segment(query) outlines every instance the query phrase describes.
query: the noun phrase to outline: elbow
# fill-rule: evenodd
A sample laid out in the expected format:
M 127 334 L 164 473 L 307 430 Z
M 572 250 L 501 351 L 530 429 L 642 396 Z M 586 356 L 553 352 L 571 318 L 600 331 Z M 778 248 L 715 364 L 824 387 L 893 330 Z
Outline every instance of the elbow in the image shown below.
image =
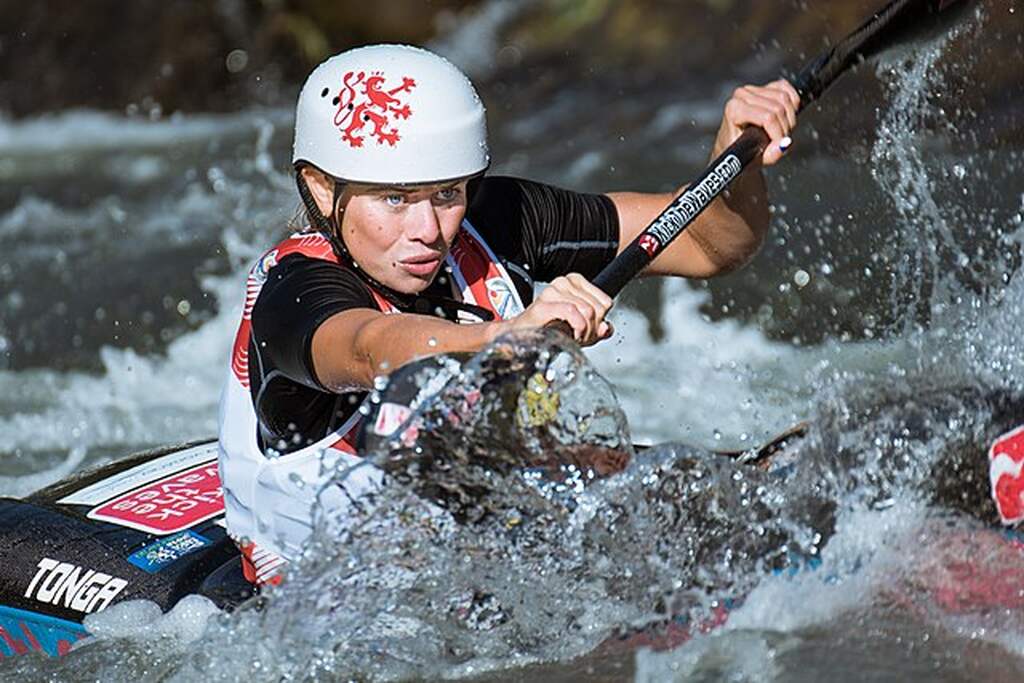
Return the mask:
M 362 326 L 353 336 L 352 355 L 353 365 L 351 369 L 351 379 L 359 385 L 361 389 L 366 390 L 373 388 L 375 377 L 389 374 L 388 363 L 374 353 L 374 349 L 379 349 L 375 341 L 377 331 L 374 324 L 370 322 Z
M 750 263 L 763 246 L 767 236 L 767 220 L 761 225 L 736 219 L 734 224 L 729 230 L 718 230 L 713 238 L 709 238 L 699 230 L 691 230 L 690 235 L 694 243 L 704 256 L 705 270 L 700 276 L 706 278 L 717 277 L 732 273 Z
M 756 226 L 751 229 L 748 237 L 736 251 L 733 258 L 724 263 L 721 271 L 719 274 L 723 275 L 731 273 L 744 267 L 750 263 L 762 249 L 766 241 L 768 232 L 768 223 L 767 216 L 762 227 Z

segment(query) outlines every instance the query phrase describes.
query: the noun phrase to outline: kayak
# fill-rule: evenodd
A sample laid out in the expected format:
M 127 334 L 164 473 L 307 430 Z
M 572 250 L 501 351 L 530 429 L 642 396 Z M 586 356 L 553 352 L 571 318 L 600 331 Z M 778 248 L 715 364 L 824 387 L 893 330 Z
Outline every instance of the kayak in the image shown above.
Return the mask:
M 123 601 L 142 599 L 153 601 L 166 613 L 187 595 L 197 594 L 208 598 L 220 609 L 231 610 L 257 593 L 257 588 L 245 578 L 240 550 L 226 532 L 222 489 L 217 468 L 217 441 L 209 440 L 144 452 L 68 478 L 21 499 L 0 498 L 0 660 L 35 651 L 56 657 L 68 653 L 74 644 L 89 636 L 83 624 L 85 617 Z M 757 452 L 761 460 L 804 432 L 801 425 Z
M 145 452 L 71 477 L 19 500 L 0 497 L 0 660 L 36 650 L 57 657 L 88 635 L 82 623 L 86 616 L 123 601 L 141 599 L 153 601 L 165 612 L 189 594 L 206 596 L 220 608 L 230 610 L 254 594 L 255 588 L 244 578 L 240 552 L 225 531 L 222 491 L 217 469 L 217 442 L 209 441 Z
M 68 478 L 21 499 L 0 498 L 0 660 L 35 651 L 58 657 L 89 636 L 83 622 L 86 617 L 123 601 L 144 599 L 155 603 L 166 613 L 185 597 L 194 594 L 208 598 L 220 609 L 230 611 L 259 591 L 246 577 L 241 552 L 226 532 L 222 489 L 217 468 L 218 447 L 215 439 L 144 452 Z M 972 582 L 959 581 L 936 592 L 934 602 L 948 612 L 959 613 L 979 605 L 1024 608 L 1024 583 L 1003 576 L 1007 567 L 1024 562 L 1024 542 L 1017 533 L 986 531 L 1005 558 L 998 581 L 984 572 Z M 724 599 L 714 613 L 694 623 L 678 617 L 653 629 L 643 629 L 611 638 L 604 647 L 672 647 L 724 623 L 730 611 L 743 600 Z M 1024 463 L 1024 427 L 999 436 L 990 449 L 993 495 L 1001 514 L 1006 500 L 1021 501 L 1020 486 L 1009 486 L 1006 461 Z M 791 447 L 803 438 L 807 425 L 799 425 L 758 450 L 715 454 L 762 468 L 792 468 L 795 464 Z M 1021 481 L 1019 464 L 1011 481 Z M 813 561 L 803 568 L 814 570 Z

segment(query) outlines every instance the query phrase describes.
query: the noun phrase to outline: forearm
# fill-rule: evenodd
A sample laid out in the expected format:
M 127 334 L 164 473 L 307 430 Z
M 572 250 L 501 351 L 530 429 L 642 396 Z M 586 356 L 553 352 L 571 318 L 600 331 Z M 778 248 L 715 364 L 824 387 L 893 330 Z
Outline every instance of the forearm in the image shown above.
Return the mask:
M 314 336 L 312 344 L 313 361 L 318 380 L 327 388 L 335 391 L 372 388 L 374 379 L 419 358 L 442 353 L 478 351 L 492 341 L 501 331 L 501 323 L 458 324 L 434 317 L 412 314 L 385 315 L 367 310 L 345 311 L 325 322 Z
M 688 229 L 689 240 L 700 250 L 710 266 L 707 277 L 728 273 L 747 263 L 759 250 L 764 242 L 769 228 L 770 216 L 766 185 L 760 162 L 754 160 Z M 711 159 L 716 158 L 724 150 L 718 150 L 717 145 Z
M 769 142 L 763 153 L 675 240 L 645 269 L 644 274 L 675 275 L 705 278 L 729 272 L 746 263 L 760 248 L 767 236 L 770 214 L 762 167 L 777 164 L 792 143 L 789 134 L 795 126 L 801 98 L 791 84 L 784 79 L 762 86 L 741 86 L 726 104 L 722 122 L 712 149 L 711 160 L 717 159 L 749 126 L 759 126 L 767 132 Z M 672 197 L 623 193 L 611 196 L 619 212 L 620 226 L 620 252 L 664 209 Z M 686 190 L 685 186 L 678 190 L 676 196 Z
M 721 195 L 674 241 L 644 270 L 643 275 L 671 275 L 695 278 L 707 278 L 729 272 L 745 263 L 758 251 L 767 233 L 769 216 L 764 180 L 759 166 L 747 170 Z M 610 195 L 618 210 L 620 225 L 620 252 L 655 219 L 676 196 L 685 190 L 684 186 L 674 194 L 615 193 Z

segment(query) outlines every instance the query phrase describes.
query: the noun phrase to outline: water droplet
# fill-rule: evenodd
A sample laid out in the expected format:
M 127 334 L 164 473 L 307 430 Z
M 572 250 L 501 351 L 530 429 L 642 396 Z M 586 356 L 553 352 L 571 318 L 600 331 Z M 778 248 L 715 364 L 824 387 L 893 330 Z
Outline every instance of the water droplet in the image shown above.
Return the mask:
M 966 177 L 966 171 L 965 167 L 961 164 L 955 164 L 953 167 L 953 173 L 957 179 L 962 180 Z
M 437 346 L 438 345 L 438 341 L 433 337 L 432 337 L 428 339 L 427 343 L 429 347 L 433 348 Z
M 245 69 L 248 64 L 249 58 L 247 52 L 241 49 L 235 49 L 228 54 L 225 61 L 226 68 L 231 73 L 238 73 Z
M 183 299 L 178 302 L 177 307 L 177 311 L 180 315 L 184 316 L 188 315 L 191 309 L 191 303 L 187 300 Z
M 805 287 L 810 281 L 810 275 L 805 271 L 801 269 L 796 272 L 794 276 L 794 283 L 800 288 Z

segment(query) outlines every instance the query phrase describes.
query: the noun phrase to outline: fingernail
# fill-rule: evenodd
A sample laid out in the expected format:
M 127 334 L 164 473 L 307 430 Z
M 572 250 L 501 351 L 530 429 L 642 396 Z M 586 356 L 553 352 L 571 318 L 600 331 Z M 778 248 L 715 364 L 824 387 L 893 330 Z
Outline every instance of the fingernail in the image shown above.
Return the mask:
M 787 136 L 782 138 L 779 143 L 779 147 L 782 152 L 786 152 L 793 142 L 791 136 Z

